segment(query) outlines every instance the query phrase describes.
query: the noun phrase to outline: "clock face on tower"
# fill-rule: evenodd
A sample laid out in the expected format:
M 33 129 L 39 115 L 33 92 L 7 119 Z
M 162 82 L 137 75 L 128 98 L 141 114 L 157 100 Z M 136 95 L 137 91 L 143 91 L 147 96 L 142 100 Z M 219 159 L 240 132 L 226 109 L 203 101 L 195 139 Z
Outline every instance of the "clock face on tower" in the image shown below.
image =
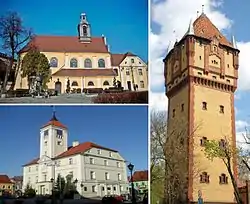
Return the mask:
M 57 129 L 56 132 L 56 138 L 61 139 L 63 138 L 63 131 L 59 129 Z

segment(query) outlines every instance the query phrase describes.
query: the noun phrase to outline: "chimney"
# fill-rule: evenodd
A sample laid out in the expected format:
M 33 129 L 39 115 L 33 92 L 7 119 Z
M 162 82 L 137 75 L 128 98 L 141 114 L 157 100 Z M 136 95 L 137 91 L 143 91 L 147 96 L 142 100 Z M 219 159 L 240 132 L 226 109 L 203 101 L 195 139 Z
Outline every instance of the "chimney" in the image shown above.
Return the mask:
M 73 141 L 72 146 L 74 147 L 79 145 L 79 141 Z

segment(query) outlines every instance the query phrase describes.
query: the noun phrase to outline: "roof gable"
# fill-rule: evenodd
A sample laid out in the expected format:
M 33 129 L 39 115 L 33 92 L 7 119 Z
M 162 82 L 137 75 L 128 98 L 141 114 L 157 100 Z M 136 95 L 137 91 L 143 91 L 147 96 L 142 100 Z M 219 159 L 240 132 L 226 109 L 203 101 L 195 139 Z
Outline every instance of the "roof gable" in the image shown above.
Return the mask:
M 10 183 L 11 185 L 12 182 L 8 176 L 6 175 L 0 175 L 0 183 Z
M 74 36 L 36 36 L 32 38 L 32 40 L 22 49 L 21 49 L 19 53 L 21 53 L 29 51 L 32 47 L 36 47 L 39 51 L 44 52 L 79 52 L 100 53 L 109 53 L 108 48 L 109 47 L 105 44 L 105 40 L 104 37 L 93 37 L 91 38 L 91 42 L 85 43 L 80 42 L 78 37 Z
M 211 40 L 212 40 L 216 37 L 217 37 L 220 44 L 225 45 L 230 47 L 234 47 L 233 46 L 226 38 L 211 21 L 207 16 L 203 13 L 195 20 L 193 24 L 194 30 L 194 34 L 199 37 L 204 38 Z

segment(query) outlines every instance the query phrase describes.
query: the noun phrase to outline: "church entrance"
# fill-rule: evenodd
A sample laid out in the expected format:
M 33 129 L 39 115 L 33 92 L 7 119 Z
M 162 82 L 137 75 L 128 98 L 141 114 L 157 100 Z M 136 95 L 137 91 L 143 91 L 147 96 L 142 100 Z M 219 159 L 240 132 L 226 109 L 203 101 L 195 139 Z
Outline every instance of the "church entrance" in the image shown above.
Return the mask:
M 62 84 L 59 80 L 59 78 L 57 82 L 55 82 L 55 91 L 57 94 L 61 94 L 61 90 Z
M 132 89 L 131 85 L 131 81 L 127 81 L 127 86 L 129 91 L 131 91 L 131 87 Z

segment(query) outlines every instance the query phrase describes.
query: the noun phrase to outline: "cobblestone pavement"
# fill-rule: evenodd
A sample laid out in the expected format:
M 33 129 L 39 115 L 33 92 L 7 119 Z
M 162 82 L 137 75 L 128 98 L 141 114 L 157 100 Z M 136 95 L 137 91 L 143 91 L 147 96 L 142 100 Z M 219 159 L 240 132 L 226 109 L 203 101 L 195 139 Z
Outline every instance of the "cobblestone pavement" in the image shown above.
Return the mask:
M 82 104 L 89 104 L 93 103 L 92 100 L 93 98 L 97 96 L 98 95 L 91 95 L 73 94 L 69 94 L 71 95 L 65 94 L 63 94 L 59 96 L 53 96 L 49 98 L 35 98 L 29 97 L 11 98 L 0 98 L 0 104 L 3 103 L 22 103 L 47 104 L 62 104 L 66 103 L 71 104 L 77 103 Z

